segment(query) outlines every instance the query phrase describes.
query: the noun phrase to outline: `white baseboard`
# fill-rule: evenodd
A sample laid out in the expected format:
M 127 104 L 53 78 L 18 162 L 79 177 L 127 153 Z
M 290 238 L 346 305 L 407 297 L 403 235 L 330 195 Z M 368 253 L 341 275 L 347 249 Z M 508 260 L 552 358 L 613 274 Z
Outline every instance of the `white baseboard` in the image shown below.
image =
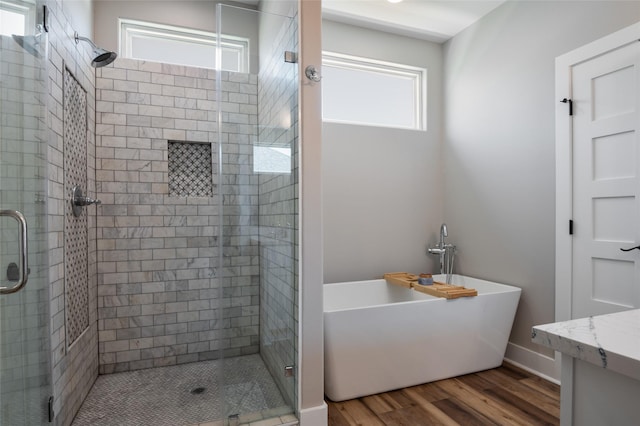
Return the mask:
M 524 347 L 509 342 L 505 354 L 505 360 L 521 368 L 556 384 L 560 384 L 560 362 L 551 357 L 539 353 Z
M 299 418 L 300 422 L 300 426 L 328 426 L 328 407 L 325 401 L 322 405 L 304 409 L 300 410 L 300 414 Z

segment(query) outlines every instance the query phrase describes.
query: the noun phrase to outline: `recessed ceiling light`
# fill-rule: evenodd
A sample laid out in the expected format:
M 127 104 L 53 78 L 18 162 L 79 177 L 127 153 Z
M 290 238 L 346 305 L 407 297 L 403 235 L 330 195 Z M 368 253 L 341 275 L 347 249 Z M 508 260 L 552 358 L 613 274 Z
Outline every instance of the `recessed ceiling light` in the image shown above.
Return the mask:
M 398 3 L 404 0 L 386 0 L 390 3 L 395 3 L 393 4 Z

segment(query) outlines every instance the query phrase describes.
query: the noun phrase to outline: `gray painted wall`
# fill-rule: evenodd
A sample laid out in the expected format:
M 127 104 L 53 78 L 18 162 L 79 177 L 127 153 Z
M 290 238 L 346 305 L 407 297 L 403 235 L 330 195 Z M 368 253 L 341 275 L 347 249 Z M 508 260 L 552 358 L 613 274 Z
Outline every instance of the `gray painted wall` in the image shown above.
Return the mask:
M 382 276 L 385 272 L 408 271 L 416 273 L 434 271 L 437 266 L 436 259 L 426 254 L 427 246 L 437 241 L 442 215 L 441 125 L 442 75 L 442 52 L 441 45 L 425 41 L 371 30 L 325 20 L 323 24 L 323 50 L 424 67 L 428 69 L 428 128 L 426 132 L 409 130 L 331 123 L 323 123 L 323 199 L 324 283 L 371 279 Z M 458 230 L 452 227 L 450 234 L 452 242 L 457 242 Z
M 554 90 L 556 57 L 640 20 L 640 2 L 535 2 L 523 1 L 506 3 L 444 45 L 444 118 L 444 178 L 438 183 L 444 186 L 444 218 L 456 236 L 455 241 L 460 250 L 456 259 L 458 273 L 515 285 L 524 289 L 510 341 L 546 355 L 551 353 L 529 342 L 532 325 L 554 322 L 555 284 L 555 159 L 554 112 L 558 100 Z
M 67 16 L 69 21 L 69 25 L 82 36 L 91 37 L 93 33 L 93 5 L 95 0 L 70 0 L 65 1 L 56 1 L 63 12 L 65 16 Z M 73 31 L 68 35 L 73 37 Z

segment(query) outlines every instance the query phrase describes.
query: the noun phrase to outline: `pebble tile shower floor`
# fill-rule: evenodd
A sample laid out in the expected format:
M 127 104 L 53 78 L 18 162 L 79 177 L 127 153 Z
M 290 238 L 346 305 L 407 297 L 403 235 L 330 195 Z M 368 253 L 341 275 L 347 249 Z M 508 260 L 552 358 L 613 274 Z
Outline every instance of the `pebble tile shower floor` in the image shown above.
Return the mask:
M 104 375 L 99 376 L 73 422 L 72 426 L 121 425 L 181 426 L 215 421 L 237 413 L 242 414 L 268 412 L 285 414 L 291 412 L 258 354 L 220 360 L 208 361 Z

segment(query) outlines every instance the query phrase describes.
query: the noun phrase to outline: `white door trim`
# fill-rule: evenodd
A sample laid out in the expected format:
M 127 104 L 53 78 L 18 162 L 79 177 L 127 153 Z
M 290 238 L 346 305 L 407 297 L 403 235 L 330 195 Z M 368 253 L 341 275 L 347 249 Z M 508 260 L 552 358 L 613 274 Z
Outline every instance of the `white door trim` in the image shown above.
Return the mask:
M 571 319 L 572 261 L 572 239 L 568 232 L 569 220 L 573 218 L 572 206 L 573 202 L 572 161 L 572 121 L 568 114 L 568 105 L 560 103 L 562 99 L 571 97 L 571 77 L 572 67 L 580 63 L 606 53 L 627 44 L 637 42 L 640 38 L 640 22 L 623 29 L 556 58 L 556 136 L 556 267 L 555 275 L 556 287 L 555 321 L 563 321 Z
M 637 43 L 640 38 L 640 23 L 637 23 L 556 58 L 555 78 L 556 108 L 556 231 L 555 279 L 556 283 L 555 321 L 565 321 L 572 318 L 572 285 L 573 275 L 572 271 L 573 251 L 572 237 L 569 233 L 569 222 L 573 217 L 573 183 L 572 120 L 569 114 L 569 105 L 560 102 L 563 98 L 572 98 L 572 70 L 574 66 L 628 44 Z M 573 399 L 573 359 L 565 355 L 564 368 L 561 372 L 561 400 Z M 561 415 L 561 425 L 572 425 L 572 412 L 565 410 Z M 560 369 L 561 358 L 560 353 L 555 353 L 556 369 Z

